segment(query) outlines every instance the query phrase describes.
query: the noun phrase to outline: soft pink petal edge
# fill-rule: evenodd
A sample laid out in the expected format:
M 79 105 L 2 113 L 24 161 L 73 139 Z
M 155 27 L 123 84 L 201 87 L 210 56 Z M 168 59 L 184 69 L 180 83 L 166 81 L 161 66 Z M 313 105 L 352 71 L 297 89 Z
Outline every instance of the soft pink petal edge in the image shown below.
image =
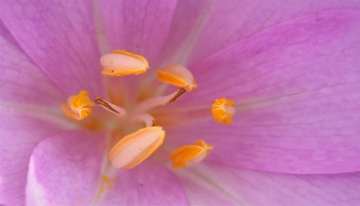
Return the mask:
M 30 156 L 37 143 L 48 136 L 58 133 L 62 130 L 61 126 L 54 124 L 48 120 L 42 120 L 28 116 L 20 112 L 9 109 L 4 110 L 0 108 L 0 114 L 2 118 L 2 122 L 0 126 L 1 136 L 0 153 L 1 151 L 0 160 L 0 204 L 9 205 L 24 205 L 25 197 L 25 187 L 27 179 L 26 178 Z

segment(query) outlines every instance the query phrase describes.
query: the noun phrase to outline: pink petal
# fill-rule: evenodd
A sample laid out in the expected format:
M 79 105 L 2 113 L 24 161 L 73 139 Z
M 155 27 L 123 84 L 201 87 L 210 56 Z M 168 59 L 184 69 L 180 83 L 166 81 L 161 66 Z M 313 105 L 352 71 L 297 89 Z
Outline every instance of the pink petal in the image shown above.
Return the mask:
M 360 47 L 359 12 L 343 11 L 333 11 L 314 14 L 293 20 L 268 29 L 243 40 L 209 57 L 192 68 L 197 79 L 199 88 L 188 95 L 186 101 L 179 100 L 179 104 L 190 104 L 195 106 L 206 105 L 209 109 L 215 98 L 227 97 L 237 101 L 238 108 L 232 125 L 220 125 L 211 119 L 207 121 L 189 126 L 168 130 L 168 136 L 174 136 L 167 141 L 177 141 L 177 145 L 193 142 L 195 138 L 203 138 L 216 147 L 208 160 L 255 169 L 289 173 L 334 173 L 358 171 L 360 167 L 360 135 L 358 114 L 360 107 Z
M 0 52 L 0 67 L 1 71 L 0 80 L 0 107 L 18 106 L 43 105 L 52 105 L 57 102 L 61 102 L 62 92 L 57 88 L 55 86 L 28 57 L 19 46 L 0 20 L 0 43 L 1 47 Z
M 2 73 L 0 76 L 0 115 L 2 119 L 0 126 L 0 153 L 0 204 L 11 205 L 23 205 L 25 198 L 25 187 L 28 163 L 32 150 L 38 142 L 47 136 L 58 132 L 61 126 L 58 122 L 51 122 L 56 120 L 52 115 L 54 106 L 60 111 L 58 103 L 62 96 L 62 92 L 54 86 L 54 85 L 23 52 L 11 36 L 0 20 L 0 43 L 1 47 L 0 54 L 0 66 Z
M 189 199 L 190 205 L 269 205 L 300 206 L 305 205 L 309 206 L 316 205 L 360 205 L 360 199 L 358 192 L 360 188 L 360 173 L 337 174 L 327 175 L 293 175 L 255 171 L 214 164 L 202 164 L 187 169 L 173 171 L 179 177 Z
M 170 38 L 165 50 L 164 54 L 166 54 L 164 60 L 169 61 L 174 61 L 188 66 L 206 56 L 235 42 L 271 26 L 299 17 L 313 13 L 328 10 L 340 9 L 349 10 L 360 10 L 360 1 L 356 0 L 332 0 L 328 1 L 318 0 L 294 0 L 290 1 L 284 0 L 274 0 L 270 1 L 256 0 L 231 0 L 223 1 L 201 0 L 195 1 L 179 1 L 177 5 L 177 9 L 175 14 Z
M 87 133 L 74 131 L 51 137 L 41 142 L 34 150 L 30 164 L 27 189 L 27 203 L 31 205 L 35 204 L 46 205 L 54 204 L 69 205 L 79 205 L 77 204 L 90 205 L 96 204 L 103 205 L 169 205 L 174 203 L 187 204 L 186 198 L 182 189 L 172 174 L 162 166 L 148 161 L 131 170 L 117 170 L 117 174 L 115 178 L 108 176 L 106 181 L 101 173 L 102 163 L 104 152 L 104 137 L 101 135 L 91 136 Z
M 68 95 L 76 93 L 83 89 L 89 90 L 97 95 L 101 94 L 102 90 L 101 81 L 102 76 L 100 74 L 101 66 L 99 62 L 100 55 L 98 45 L 99 43 L 96 37 L 96 30 L 94 22 L 94 15 L 91 1 L 62 1 L 58 2 L 48 1 L 30 1 L 22 0 L 15 3 L 12 1 L 2 1 L 0 9 L 0 16 L 4 23 L 21 47 L 34 62 L 55 84 L 58 87 Z
M 0 108 L 0 115 L 2 119 L 0 126 L 0 131 L 1 135 L 0 140 L 0 198 L 0 204 L 11 205 L 24 205 L 25 197 L 25 192 L 26 178 L 30 156 L 37 143 L 49 135 L 57 133 L 60 129 L 58 125 L 53 124 L 48 120 L 41 120 L 27 116 L 15 110 L 7 108 Z
M 144 162 L 140 165 L 130 170 L 119 170 L 117 176 L 117 180 L 113 187 L 113 188 L 103 200 L 104 205 L 175 205 L 188 205 L 187 197 L 175 176 L 167 169 L 162 165 L 150 159 Z
M 151 67 L 156 63 L 169 35 L 171 24 L 177 0 L 167 0 L 153 1 L 149 0 L 135 1 L 118 1 L 114 0 L 110 1 L 103 1 L 99 0 L 97 2 L 99 14 L 103 24 L 104 34 L 110 50 L 117 49 L 123 49 L 140 54 L 147 58 Z
M 96 189 L 99 183 L 100 177 L 101 162 L 104 146 L 103 135 L 100 134 L 92 136 L 88 133 L 77 131 L 73 131 L 50 137 L 40 143 L 35 149 L 31 157 L 29 168 L 28 181 L 26 193 L 27 193 L 27 204 L 32 205 L 47 205 L 54 204 L 73 205 L 82 203 L 86 205 L 90 204 L 91 200 L 95 198 Z

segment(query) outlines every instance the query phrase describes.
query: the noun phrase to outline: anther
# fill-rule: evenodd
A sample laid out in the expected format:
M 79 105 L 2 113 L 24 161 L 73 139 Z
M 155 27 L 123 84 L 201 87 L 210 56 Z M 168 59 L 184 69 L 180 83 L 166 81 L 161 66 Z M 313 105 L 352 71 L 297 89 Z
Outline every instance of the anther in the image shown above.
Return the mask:
M 186 89 L 185 90 L 189 92 L 196 88 L 198 86 L 197 85 L 193 76 L 191 72 L 186 68 L 180 65 L 176 64 L 170 64 L 165 67 L 157 70 L 157 79 L 161 82 L 162 82 Z
M 109 54 L 105 54 L 105 55 L 101 57 L 100 62 L 103 67 L 102 74 L 110 76 L 136 75 L 143 73 L 145 73 L 148 68 L 149 70 L 149 65 L 146 59 L 143 57 L 139 55 L 128 52 L 124 50 L 114 50 Z
M 198 163 L 205 159 L 210 153 L 213 148 L 212 146 L 208 144 L 203 140 L 198 140 L 192 145 L 188 145 L 181 147 L 177 149 L 171 153 L 170 157 L 172 160 L 172 167 L 175 168 L 182 168 L 190 166 L 196 163 Z
M 119 168 L 130 169 L 136 166 L 142 162 L 146 159 L 155 151 L 161 146 L 165 137 L 165 131 L 162 130 L 162 127 L 156 126 L 152 127 L 147 127 L 139 130 L 125 137 L 118 142 L 111 150 L 108 155 L 112 163 L 115 168 Z
M 214 104 L 212 106 L 212 113 L 215 121 L 216 121 L 223 124 L 231 124 L 232 122 L 232 117 L 235 113 L 235 108 L 233 107 L 234 103 L 234 100 L 231 100 L 226 98 L 222 98 L 220 99 L 216 99 Z
M 114 114 L 118 116 L 121 116 L 126 115 L 126 110 L 118 106 L 104 100 L 99 97 L 95 99 L 95 103 L 99 105 L 108 111 L 109 111 Z
M 68 99 L 68 101 L 63 103 L 61 107 L 65 113 L 69 118 L 73 118 L 78 120 L 82 120 L 90 115 L 92 111 L 91 107 L 94 106 L 94 103 L 90 101 L 87 91 L 83 90 L 77 95 L 71 95 Z

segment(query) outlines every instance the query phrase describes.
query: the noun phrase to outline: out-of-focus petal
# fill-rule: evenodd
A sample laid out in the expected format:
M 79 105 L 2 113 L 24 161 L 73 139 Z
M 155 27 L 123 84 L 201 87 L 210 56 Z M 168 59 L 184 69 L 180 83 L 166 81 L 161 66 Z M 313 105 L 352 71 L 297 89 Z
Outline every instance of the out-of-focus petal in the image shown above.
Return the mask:
M 179 100 L 179 104 L 206 105 L 210 108 L 214 98 L 223 97 L 234 99 L 238 107 L 231 126 L 219 125 L 211 119 L 202 123 L 167 130 L 169 136 L 173 137 L 167 141 L 177 141 L 178 145 L 191 142 L 193 138 L 204 138 L 215 148 L 207 159 L 237 166 L 255 169 L 289 173 L 333 173 L 358 171 L 360 167 L 359 151 L 360 139 L 359 119 L 360 101 L 360 32 L 359 28 L 360 12 L 332 11 L 307 16 L 270 28 L 248 38 L 208 58 L 194 66 L 193 70 L 198 82 L 199 88 L 188 95 L 186 101 Z
M 215 164 L 200 164 L 187 169 L 174 171 L 181 181 L 191 205 L 270 205 L 299 206 L 306 205 L 310 206 L 323 205 L 360 205 L 360 199 L 358 192 L 360 188 L 360 173 L 335 174 L 329 175 L 294 175 L 256 171 L 237 168 Z
M 100 15 L 104 34 L 110 50 L 117 49 L 124 49 L 143 56 L 149 61 L 151 67 L 153 67 L 161 52 L 168 38 L 177 0 L 167 0 L 153 1 L 149 0 L 135 1 L 120 1 L 116 0 L 104 1 L 98 0 L 96 4 Z
M 99 61 L 100 55 L 96 33 L 93 10 L 91 1 L 61 1 L 57 2 L 51 1 L 32 1 L 22 0 L 15 3 L 12 1 L 1 1 L 0 16 L 6 26 L 17 41 L 20 46 L 33 61 L 55 84 L 58 87 L 68 95 L 76 93 L 83 89 L 87 90 L 96 95 L 101 95 L 102 89 L 101 79 L 103 75 L 100 75 L 101 67 Z
M 1 137 L 0 135 L 0 204 L 7 205 L 24 205 L 26 180 L 30 156 L 37 143 L 50 135 L 60 132 L 60 124 L 53 124 L 49 119 L 41 120 L 24 115 L 23 113 L 10 108 L 0 108 L 1 121 L 0 128 Z
M 179 1 L 175 15 L 170 37 L 164 53 L 164 61 L 174 61 L 188 66 L 204 57 L 241 39 L 264 29 L 289 20 L 302 16 L 321 11 L 338 9 L 351 10 L 360 10 L 360 1 L 356 0 L 333 0 L 329 1 L 317 0 L 274 0 L 270 1 L 256 0 L 229 0 L 225 1 L 219 0 L 199 0 L 195 1 Z
M 106 174 L 102 174 L 101 171 L 105 164 L 101 161 L 107 161 L 107 155 L 104 153 L 105 145 L 104 137 L 100 135 L 92 136 L 83 132 L 75 131 L 69 133 L 53 136 L 41 142 L 35 149 L 31 158 L 29 170 L 27 189 L 27 203 L 30 205 L 47 205 L 51 204 L 74 205 L 82 204 L 87 205 L 168 205 L 175 204 L 186 205 L 187 201 L 183 191 L 176 179 L 171 172 L 161 165 L 147 161 L 135 168 L 130 170 L 117 170 L 117 175 L 110 176 Z

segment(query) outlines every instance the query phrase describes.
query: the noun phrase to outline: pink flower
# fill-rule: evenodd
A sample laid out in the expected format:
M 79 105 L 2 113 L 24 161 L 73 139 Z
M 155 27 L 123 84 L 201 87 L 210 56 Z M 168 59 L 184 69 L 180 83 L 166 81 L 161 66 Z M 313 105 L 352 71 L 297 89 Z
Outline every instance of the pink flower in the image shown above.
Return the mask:
M 265 1 L 252 0 L 224 1 L 178 1 L 174 0 L 144 1 L 17 1 L 0 1 L 0 64 L 2 73 L 0 77 L 0 113 L 2 120 L 0 127 L 0 204 L 13 205 L 126 205 L 358 205 L 360 201 L 360 146 L 360 57 L 360 0 L 310 0 L 288 1 L 283 0 Z M 68 97 L 84 89 L 88 91 L 92 99 L 98 96 L 124 95 L 122 100 L 129 102 L 155 95 L 160 84 L 152 80 L 157 68 L 173 61 L 188 68 L 197 80 L 198 88 L 171 105 L 160 107 L 153 112 L 167 133 L 163 147 L 140 165 L 130 170 L 114 169 L 110 166 L 107 154 L 111 132 L 95 131 L 97 124 L 91 126 L 85 121 L 68 120 L 59 107 Z M 101 72 L 100 57 L 114 49 L 123 49 L 146 56 L 151 68 L 144 75 L 105 79 Z M 205 139 L 215 147 L 206 160 L 191 167 L 171 170 L 167 148 L 174 149 L 198 140 Z M 208 113 L 215 98 L 227 97 L 236 100 L 237 110 L 231 125 L 217 124 Z M 164 93 L 174 91 L 174 87 L 168 87 Z M 119 105 L 124 102 L 113 102 Z

